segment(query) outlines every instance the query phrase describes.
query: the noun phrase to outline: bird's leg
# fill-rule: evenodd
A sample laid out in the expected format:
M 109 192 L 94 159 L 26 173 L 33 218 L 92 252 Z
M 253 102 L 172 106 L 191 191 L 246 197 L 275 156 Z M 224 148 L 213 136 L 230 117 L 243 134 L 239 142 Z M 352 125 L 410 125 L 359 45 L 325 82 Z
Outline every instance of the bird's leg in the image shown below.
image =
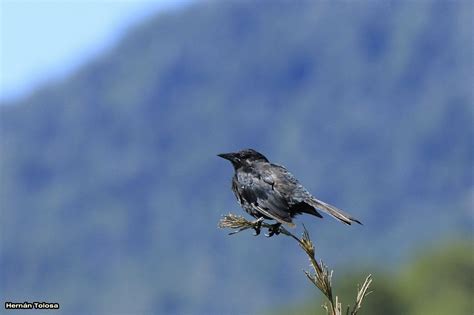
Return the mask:
M 265 218 L 261 217 L 260 218 L 252 222 L 253 226 L 253 228 L 255 231 L 255 232 L 254 236 L 258 236 L 260 234 L 261 230 L 261 226 L 264 219 Z
M 268 229 L 268 234 L 264 234 L 266 235 L 264 236 L 271 237 L 274 235 L 279 235 L 280 233 L 280 231 L 281 223 L 274 223 L 276 224 L 272 224 Z

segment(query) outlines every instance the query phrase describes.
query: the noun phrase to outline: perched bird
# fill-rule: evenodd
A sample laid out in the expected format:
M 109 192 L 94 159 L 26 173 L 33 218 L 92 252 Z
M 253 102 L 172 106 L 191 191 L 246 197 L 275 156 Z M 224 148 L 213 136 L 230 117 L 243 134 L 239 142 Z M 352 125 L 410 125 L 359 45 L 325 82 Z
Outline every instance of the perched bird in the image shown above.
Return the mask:
M 262 220 L 266 219 L 278 221 L 269 230 L 269 236 L 279 233 L 280 224 L 285 224 L 289 226 L 294 226 L 292 219 L 295 215 L 306 213 L 322 218 L 322 215 L 316 210 L 320 210 L 349 225 L 353 222 L 361 224 L 361 222 L 339 209 L 313 197 L 286 168 L 276 164 L 270 163 L 264 155 L 252 149 L 247 149 L 234 153 L 217 154 L 220 157 L 229 160 L 233 165 L 235 173 L 232 179 L 232 189 L 241 207 L 248 213 L 257 219 L 256 235 L 260 234 L 260 225 Z

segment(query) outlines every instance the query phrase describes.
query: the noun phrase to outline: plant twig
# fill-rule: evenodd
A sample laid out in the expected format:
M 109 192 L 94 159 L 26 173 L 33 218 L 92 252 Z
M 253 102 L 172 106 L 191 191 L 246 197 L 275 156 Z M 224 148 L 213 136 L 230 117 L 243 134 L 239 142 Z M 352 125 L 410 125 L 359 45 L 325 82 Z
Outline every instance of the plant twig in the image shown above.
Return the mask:
M 374 291 L 368 291 L 369 287 L 372 282 L 372 276 L 369 274 L 366 278 L 362 286 L 358 288 L 358 291 L 355 304 L 354 303 L 353 309 L 350 314 L 352 315 L 356 315 L 360 308 L 361 308 L 363 300 L 366 296 L 373 292 Z
M 313 271 L 308 271 L 304 270 L 306 277 L 325 295 L 329 302 L 329 306 L 323 305 L 327 313 L 333 315 L 342 315 L 342 305 L 337 296 L 334 299 L 332 288 L 332 277 L 333 271 L 328 269 L 322 260 L 318 261 L 315 256 L 315 248 L 313 243 L 305 226 L 303 225 L 304 230 L 301 239 L 290 232 L 283 226 L 279 226 L 279 232 L 296 240 L 308 257 Z M 233 235 L 248 229 L 273 228 L 273 225 L 264 222 L 262 218 L 254 221 L 249 221 L 243 217 L 235 215 L 231 213 L 222 217 L 219 223 L 219 228 L 229 228 L 235 230 L 228 234 Z M 371 293 L 368 289 L 372 281 L 371 274 L 365 280 L 362 286 L 358 288 L 358 291 L 355 303 L 351 311 L 349 305 L 346 311 L 346 315 L 356 315 L 360 309 L 364 298 Z

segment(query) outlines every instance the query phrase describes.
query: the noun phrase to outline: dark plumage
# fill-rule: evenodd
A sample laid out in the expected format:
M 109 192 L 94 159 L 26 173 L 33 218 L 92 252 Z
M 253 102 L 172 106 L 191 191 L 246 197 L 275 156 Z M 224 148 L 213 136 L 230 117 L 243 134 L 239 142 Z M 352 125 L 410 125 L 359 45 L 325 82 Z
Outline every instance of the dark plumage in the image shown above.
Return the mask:
M 218 154 L 218 156 L 228 160 L 232 163 L 235 171 L 232 181 L 232 189 L 239 203 L 246 212 L 256 218 L 272 219 L 278 222 L 277 226 L 282 223 L 291 226 L 295 226 L 291 219 L 298 214 L 307 213 L 322 218 L 321 214 L 316 210 L 320 210 L 329 214 L 340 221 L 349 225 L 353 222 L 361 224 L 359 221 L 343 211 L 312 196 L 285 167 L 270 163 L 266 157 L 260 153 L 252 149 L 248 149 L 233 153 Z M 274 230 L 271 235 L 276 232 Z

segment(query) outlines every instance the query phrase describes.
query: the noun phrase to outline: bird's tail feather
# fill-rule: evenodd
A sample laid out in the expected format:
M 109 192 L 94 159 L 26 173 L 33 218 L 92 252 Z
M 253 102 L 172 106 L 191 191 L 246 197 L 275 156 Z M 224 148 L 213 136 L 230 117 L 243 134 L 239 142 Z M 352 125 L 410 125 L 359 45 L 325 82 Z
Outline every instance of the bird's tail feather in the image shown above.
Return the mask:
M 313 197 L 310 203 L 316 208 L 321 210 L 332 216 L 342 222 L 346 224 L 351 225 L 352 221 L 362 225 L 362 223 L 358 220 L 354 218 L 350 215 L 339 209 L 331 205 L 317 199 Z

